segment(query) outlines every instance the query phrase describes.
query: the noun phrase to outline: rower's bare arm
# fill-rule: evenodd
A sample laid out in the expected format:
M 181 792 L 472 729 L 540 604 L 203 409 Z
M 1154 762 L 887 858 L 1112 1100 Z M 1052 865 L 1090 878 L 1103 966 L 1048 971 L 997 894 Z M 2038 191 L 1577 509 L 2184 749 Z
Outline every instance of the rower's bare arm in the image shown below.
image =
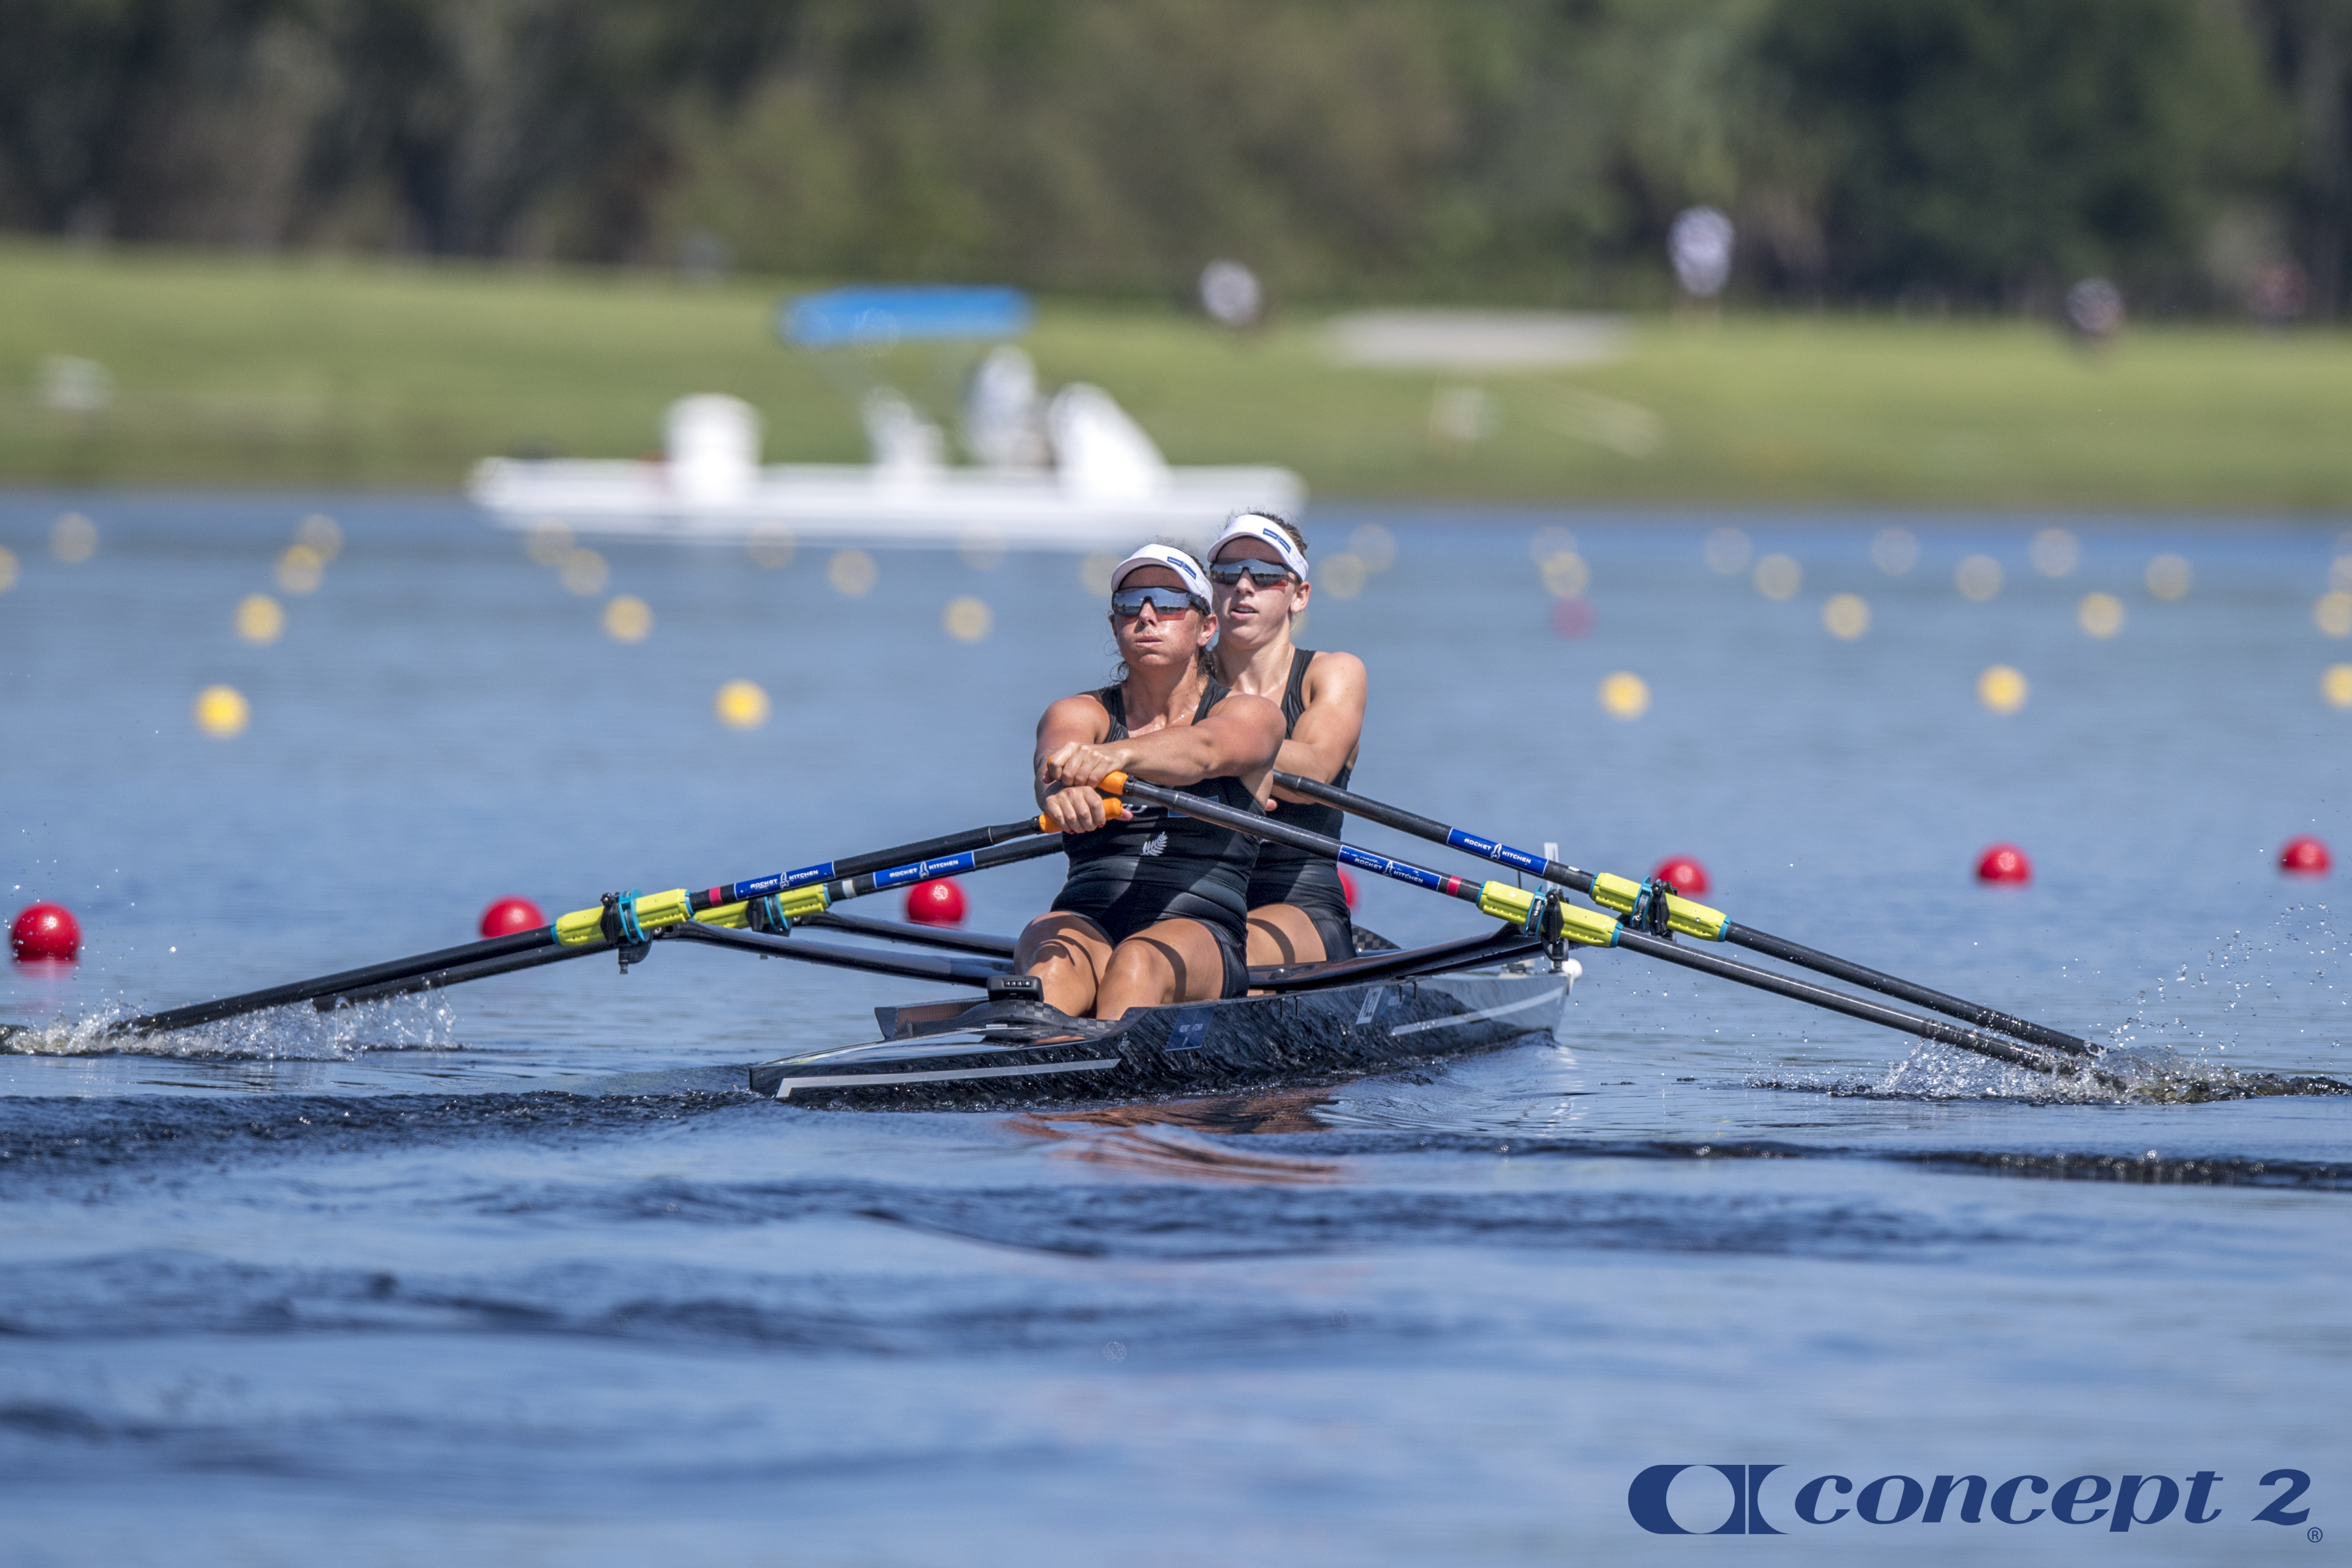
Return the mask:
M 1305 694 L 1307 702 L 1290 737 L 1283 743 L 1276 767 L 1283 771 L 1328 784 L 1357 755 L 1367 699 L 1368 679 L 1362 661 L 1351 654 L 1328 652 L 1319 655 L 1310 667 Z M 1276 797 L 1294 801 L 1298 798 L 1276 788 Z
M 1126 772 L 1145 782 L 1177 787 L 1213 777 L 1239 776 L 1260 795 L 1283 739 L 1281 710 L 1264 699 L 1234 693 L 1223 700 L 1207 718 L 1195 724 L 1173 726 L 1117 742 L 1071 742 L 1044 758 L 1043 775 L 1066 784 L 1096 784 L 1113 772 Z

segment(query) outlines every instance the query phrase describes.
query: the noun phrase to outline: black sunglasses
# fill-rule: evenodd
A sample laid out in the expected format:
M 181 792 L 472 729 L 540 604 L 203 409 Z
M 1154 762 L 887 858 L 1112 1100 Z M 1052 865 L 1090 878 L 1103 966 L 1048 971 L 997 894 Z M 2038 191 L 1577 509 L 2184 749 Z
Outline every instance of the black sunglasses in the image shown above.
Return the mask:
M 1147 603 L 1163 616 L 1177 616 L 1190 608 L 1199 608 L 1204 615 L 1209 607 L 1185 589 L 1157 586 L 1118 590 L 1110 596 L 1114 612 L 1122 618 L 1132 618 L 1139 616 Z
M 1246 559 L 1227 563 L 1213 563 L 1208 569 L 1213 581 L 1226 585 L 1238 584 L 1245 575 L 1255 588 L 1265 589 L 1291 579 L 1292 574 L 1287 568 L 1278 563 L 1255 559 Z

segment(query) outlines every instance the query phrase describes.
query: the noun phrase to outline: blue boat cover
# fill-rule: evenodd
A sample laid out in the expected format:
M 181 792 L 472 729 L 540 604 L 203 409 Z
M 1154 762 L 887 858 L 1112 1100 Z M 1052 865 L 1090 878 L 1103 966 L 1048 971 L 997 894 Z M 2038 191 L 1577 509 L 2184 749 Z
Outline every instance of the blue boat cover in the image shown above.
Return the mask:
M 779 308 L 776 331 L 784 341 L 803 348 L 884 343 L 908 339 L 1000 338 L 1020 335 L 1030 327 L 1034 313 L 1030 300 L 1023 291 L 1009 287 L 929 285 L 869 285 L 848 287 L 791 300 Z

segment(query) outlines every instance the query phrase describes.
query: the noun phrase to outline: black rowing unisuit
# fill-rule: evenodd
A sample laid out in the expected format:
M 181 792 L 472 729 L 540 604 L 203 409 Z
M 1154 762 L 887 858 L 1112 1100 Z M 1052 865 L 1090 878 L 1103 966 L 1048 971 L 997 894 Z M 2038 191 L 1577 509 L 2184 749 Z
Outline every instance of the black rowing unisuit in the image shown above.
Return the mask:
M 1354 957 L 1357 952 L 1350 917 L 1334 861 L 1285 845 L 1263 843 L 1245 894 L 1250 910 L 1276 903 L 1288 903 L 1306 912 L 1322 938 L 1327 960 Z M 1278 801 L 1272 819 L 1336 839 L 1341 836 L 1344 816 L 1339 808 L 1319 804 Z M 1287 739 L 1306 709 L 1305 683 L 1315 652 L 1298 647 L 1294 657 L 1282 703 Z M 1332 782 L 1340 790 L 1349 787 L 1352 762 L 1343 766 Z
M 1081 914 L 1097 922 L 1115 944 L 1165 919 L 1194 919 L 1211 930 L 1223 956 L 1223 997 L 1246 994 L 1245 918 L 1251 871 L 1258 853 L 1258 842 L 1226 828 L 1151 807 L 1130 806 L 1131 819 L 1065 839 L 1070 870 L 1052 910 Z M 1255 799 L 1240 779 L 1212 778 L 1180 789 L 1237 810 L 1259 810 Z M 1107 742 L 1129 738 L 1122 689 L 1113 685 L 1093 694 L 1110 720 Z M 1204 721 L 1231 689 L 1211 681 L 1192 721 Z

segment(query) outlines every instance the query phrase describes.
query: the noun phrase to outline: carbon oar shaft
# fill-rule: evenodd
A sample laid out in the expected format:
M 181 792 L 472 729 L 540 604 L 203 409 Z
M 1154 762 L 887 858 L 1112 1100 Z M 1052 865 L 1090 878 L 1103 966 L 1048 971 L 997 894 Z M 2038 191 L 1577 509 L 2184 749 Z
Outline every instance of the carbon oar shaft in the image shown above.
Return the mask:
M 1669 904 L 1717 918 L 1676 920 L 1674 927 L 1694 936 L 1739 945 L 1988 1029 L 2074 1056 L 2092 1057 L 2097 1049 L 2081 1037 L 1919 984 L 1739 923 L 1689 901 L 1674 898 Z M 1353 816 L 1513 868 L 1624 909 L 1627 889 L 1639 887 L 1622 879 L 1591 873 L 1472 834 L 1318 781 L 1278 771 L 1274 779 L 1284 791 L 1338 807 Z
M 1552 906 L 1568 922 L 1570 939 L 1590 945 L 1618 947 L 1896 1030 L 2038 1070 L 2067 1077 L 2083 1070 L 2113 1088 L 2127 1087 L 2122 1078 L 2093 1068 L 2082 1068 L 2008 1039 L 1924 1017 L 1726 958 L 1696 951 L 1628 928 L 1613 919 L 1565 906 L 1555 900 Z M 1100 785 L 1105 793 L 1153 805 L 1257 837 L 1351 864 L 1370 862 L 1400 868 L 1399 879 L 1446 892 L 1440 883 L 1460 881 L 1364 853 L 1336 839 L 1160 786 L 1140 784 L 1115 773 Z
M 687 922 L 668 930 L 669 940 L 690 940 L 751 952 L 900 977 L 944 981 L 984 986 L 990 978 L 1011 973 L 1010 960 L 961 955 L 902 953 L 814 942 L 797 938 Z
M 1916 1015 L 1621 927 L 1615 945 L 1655 959 L 1804 1002 L 1849 1016 L 2056 1076 L 2072 1077 L 2082 1073 L 2113 1089 L 2128 1089 L 2128 1080 L 2095 1067 L 2086 1067 L 1996 1036 Z
M 551 925 L 127 1019 L 108 1026 L 107 1036 L 164 1033 L 282 1005 L 366 994 L 371 999 L 449 985 L 532 966 L 503 961 L 527 954 L 535 963 L 610 950 L 624 943 L 599 924 L 613 921 L 612 909 L 579 910 Z M 788 916 L 815 911 L 839 900 L 966 871 L 984 869 L 1059 851 L 1059 835 L 1045 832 L 1045 818 L 1032 817 L 1021 823 L 985 827 L 886 851 L 691 893 L 682 889 L 641 901 L 646 930 L 781 893 Z M 938 851 L 898 864 L 887 857 L 915 851 Z M 818 881 L 819 871 L 844 872 L 837 880 Z
M 1339 862 L 1344 865 L 1463 900 L 1498 918 L 1525 922 L 1539 901 L 1536 895 L 1492 880 L 1480 885 L 1367 851 L 1328 837 L 1278 821 L 1258 813 L 1236 810 L 1203 797 L 1149 784 L 1115 772 L 1098 786 L 1104 794 L 1150 805 Z

